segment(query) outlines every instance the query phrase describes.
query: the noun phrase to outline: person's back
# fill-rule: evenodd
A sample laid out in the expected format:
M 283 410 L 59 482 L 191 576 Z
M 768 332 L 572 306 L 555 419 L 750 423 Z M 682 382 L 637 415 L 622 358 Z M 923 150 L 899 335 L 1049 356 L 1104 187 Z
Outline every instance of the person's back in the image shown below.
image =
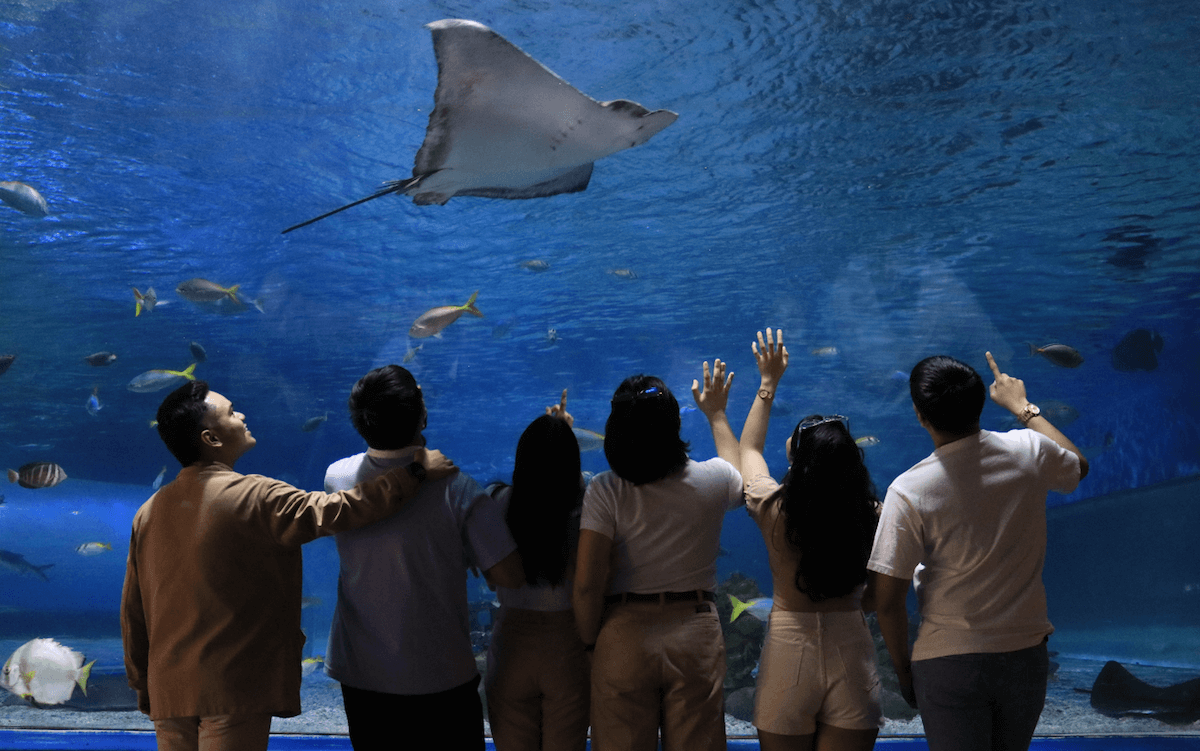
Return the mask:
M 1078 480 L 1078 468 L 1052 441 L 1030 430 L 999 433 L 983 431 L 946 445 L 896 479 L 887 493 L 894 500 L 886 522 L 919 529 L 926 543 L 914 581 L 922 597 L 922 620 L 913 659 L 918 660 L 954 654 L 1010 651 L 1035 644 L 1053 631 L 1048 619 L 1042 575 L 1046 540 L 1045 501 L 1047 491 L 1071 492 Z M 1049 463 L 1059 461 L 1059 472 L 1046 472 Z M 898 577 L 902 570 L 880 571 Z
M 417 496 L 391 517 L 362 529 L 335 535 L 340 562 L 337 602 L 325 662 L 326 673 L 338 681 L 363 689 L 394 694 L 428 694 L 450 689 L 478 676 L 469 633 L 469 608 L 466 591 L 468 567 L 482 566 L 486 570 L 512 551 L 502 535 L 482 537 L 477 530 L 504 523 L 489 507 L 472 514 L 480 504 L 491 507 L 491 499 L 473 479 L 461 472 L 452 477 L 423 484 Z M 379 452 L 373 450 L 338 461 L 327 470 L 325 486 L 328 491 L 354 485 L 409 462 L 411 451 Z
M 979 419 L 986 397 L 982 379 L 969 365 L 947 357 L 926 358 L 913 369 L 909 384 L 918 419 L 934 442 L 934 453 L 897 478 L 888 489 L 869 565 L 881 628 L 906 699 L 921 712 L 928 742 L 932 751 L 1010 750 L 1028 748 L 1044 703 L 1048 665 L 1047 640 L 1053 629 L 1048 619 L 1041 577 L 1045 548 L 1045 499 L 1047 491 L 1072 492 L 1088 469 L 1081 452 L 1027 401 L 1023 382 L 1001 373 L 989 352 L 986 357 L 996 379 L 991 388 L 991 399 L 1017 416 L 1028 429 L 999 434 L 979 429 Z M 908 645 L 906 598 L 910 578 L 915 584 L 922 623 L 910 658 Z
M 520 560 L 497 505 L 473 479 L 461 475 L 426 484 L 404 511 L 376 524 L 336 538 L 340 559 L 338 597 L 325 660 L 326 673 L 341 683 L 352 744 L 358 750 L 392 744 L 398 727 L 414 745 L 483 749 L 483 711 L 477 690 L 480 679 L 471 646 L 466 585 L 467 569 L 475 567 L 501 583 L 519 584 Z M 327 469 L 325 488 L 337 489 L 406 465 L 423 444 L 426 412 L 421 392 L 410 372 L 395 364 L 367 372 L 354 386 L 349 401 L 351 421 L 370 447 L 367 452 L 337 461 Z

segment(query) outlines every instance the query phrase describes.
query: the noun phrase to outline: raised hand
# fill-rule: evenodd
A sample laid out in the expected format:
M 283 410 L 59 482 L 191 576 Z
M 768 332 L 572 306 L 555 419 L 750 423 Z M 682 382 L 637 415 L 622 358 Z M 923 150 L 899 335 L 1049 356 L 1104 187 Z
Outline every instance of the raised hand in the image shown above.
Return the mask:
M 703 391 L 701 391 L 700 384 L 697 380 L 693 380 L 692 393 L 697 406 L 704 414 L 710 418 L 718 412 L 723 412 L 727 404 L 729 391 L 733 382 L 734 372 L 729 372 L 726 378 L 726 364 L 718 359 L 714 359 L 713 366 L 711 373 L 707 360 L 703 364 Z
M 546 407 L 545 414 L 553 417 L 557 417 L 565 421 L 569 426 L 573 427 L 573 417 L 568 413 L 566 408 L 567 402 L 567 397 L 568 389 L 563 389 L 560 404 Z
M 766 330 L 765 340 L 763 332 L 757 332 L 757 343 L 752 343 L 752 348 L 764 387 L 772 388 L 777 385 L 787 367 L 789 358 L 787 350 L 783 343 L 782 329 L 775 330 L 774 334 L 769 326 Z

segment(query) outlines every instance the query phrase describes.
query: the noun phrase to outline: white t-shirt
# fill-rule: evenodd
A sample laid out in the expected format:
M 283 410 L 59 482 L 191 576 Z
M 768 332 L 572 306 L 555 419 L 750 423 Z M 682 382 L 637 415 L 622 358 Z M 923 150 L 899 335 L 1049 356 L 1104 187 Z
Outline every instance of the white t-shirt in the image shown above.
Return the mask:
M 720 534 L 725 512 L 743 506 L 742 477 L 732 465 L 718 457 L 704 462 L 689 460 L 679 472 L 657 481 L 638 486 L 624 480 L 611 471 L 598 474 L 590 483 L 584 497 L 581 528 L 597 532 L 613 540 L 616 558 L 609 593 L 652 593 L 715 589 Z
M 914 580 L 922 620 L 911 659 L 920 660 L 956 654 L 1009 652 L 1035 646 L 1054 630 L 1048 619 L 1042 575 L 1046 541 L 1045 498 L 1049 489 L 1068 494 L 1077 487 L 1080 477 L 1079 459 L 1047 437 L 1028 429 L 996 434 L 985 430 L 936 449 L 931 455 L 898 477 L 888 488 L 868 569 L 893 577 Z

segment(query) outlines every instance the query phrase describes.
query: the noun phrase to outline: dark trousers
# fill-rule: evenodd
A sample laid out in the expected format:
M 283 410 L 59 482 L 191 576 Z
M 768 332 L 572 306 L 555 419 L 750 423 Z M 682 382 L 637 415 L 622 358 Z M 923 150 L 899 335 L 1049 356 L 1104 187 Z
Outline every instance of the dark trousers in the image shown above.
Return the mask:
M 1048 671 L 1048 648 L 1044 640 L 1039 646 L 1007 653 L 983 653 L 956 655 L 912 662 L 912 668 L 916 697 L 930 751 L 1025 751 L 1029 747 L 1045 701 Z
M 446 749 L 450 751 L 483 751 L 485 747 L 482 703 L 477 690 L 481 679 L 477 676 L 470 681 L 450 690 L 433 694 L 401 695 L 369 691 L 342 684 L 343 700 L 349 728 L 350 740 L 355 751 L 379 751 L 385 749 Z

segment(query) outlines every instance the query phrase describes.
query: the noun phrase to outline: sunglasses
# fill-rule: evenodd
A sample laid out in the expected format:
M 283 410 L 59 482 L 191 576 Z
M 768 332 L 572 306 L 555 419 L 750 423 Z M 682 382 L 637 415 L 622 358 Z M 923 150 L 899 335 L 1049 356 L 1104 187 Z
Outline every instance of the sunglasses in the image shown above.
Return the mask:
M 625 403 L 660 397 L 665 397 L 665 391 L 657 386 L 651 386 L 636 392 L 628 392 L 614 396 L 611 401 L 612 404 Z
M 840 415 L 829 415 L 831 416 L 809 418 L 801 422 L 797 427 L 796 432 L 799 433 L 807 429 L 815 427 L 826 423 L 835 422 L 842 422 L 849 431 L 849 421 L 847 417 Z

